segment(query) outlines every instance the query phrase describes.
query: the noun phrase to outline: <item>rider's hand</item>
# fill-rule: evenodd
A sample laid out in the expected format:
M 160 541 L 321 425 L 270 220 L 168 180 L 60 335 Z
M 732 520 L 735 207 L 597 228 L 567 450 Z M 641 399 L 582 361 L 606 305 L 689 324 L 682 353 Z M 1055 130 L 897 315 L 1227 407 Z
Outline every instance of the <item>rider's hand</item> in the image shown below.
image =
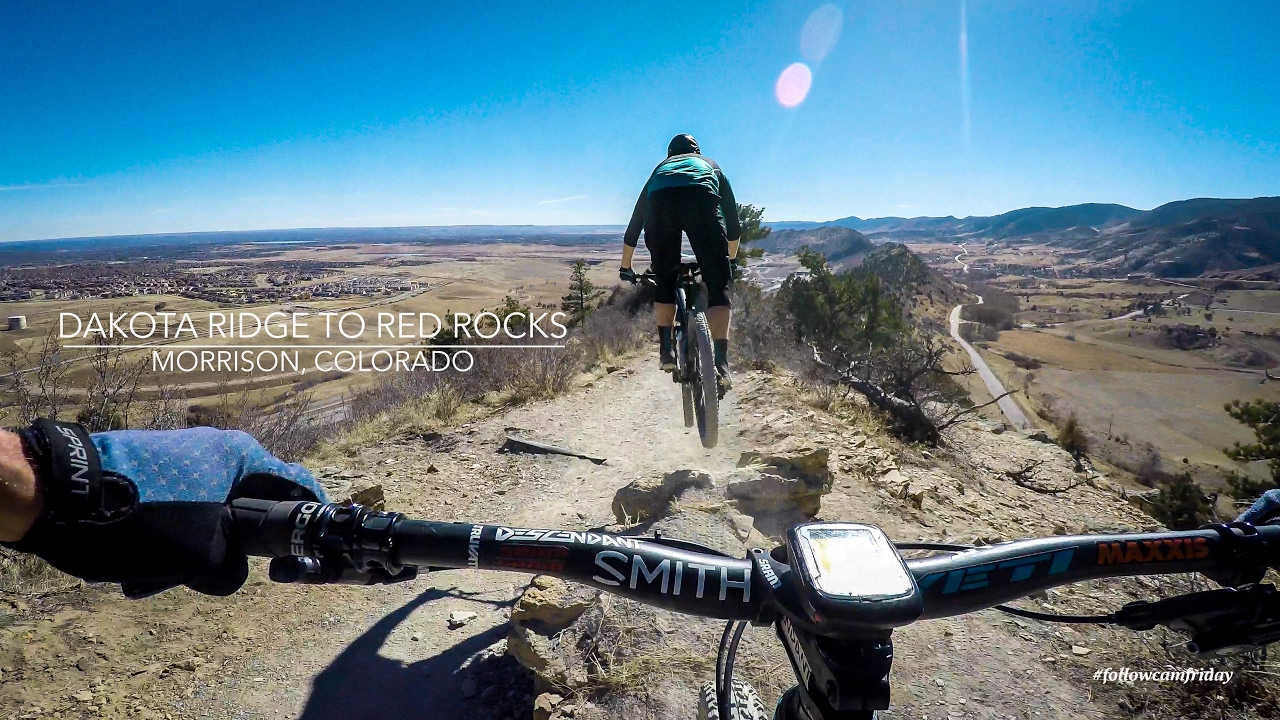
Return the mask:
M 619 276 L 621 280 L 633 283 L 637 282 L 637 275 L 633 269 L 629 267 L 624 267 L 619 269 Z
M 325 500 L 323 491 L 305 467 L 280 461 L 246 433 L 204 427 L 170 431 L 124 431 L 90 434 L 79 425 L 41 419 L 20 432 L 38 476 L 45 500 L 42 514 L 14 549 L 39 555 L 64 572 L 93 582 L 118 582 L 127 596 L 141 597 L 182 584 L 205 594 L 227 595 L 236 591 L 247 577 L 247 559 L 233 536 L 228 503 L 237 497 L 276 500 Z
M 1256 525 L 1264 524 L 1268 521 L 1280 516 L 1280 489 L 1273 489 L 1266 492 L 1247 510 L 1239 516 L 1238 520 Z

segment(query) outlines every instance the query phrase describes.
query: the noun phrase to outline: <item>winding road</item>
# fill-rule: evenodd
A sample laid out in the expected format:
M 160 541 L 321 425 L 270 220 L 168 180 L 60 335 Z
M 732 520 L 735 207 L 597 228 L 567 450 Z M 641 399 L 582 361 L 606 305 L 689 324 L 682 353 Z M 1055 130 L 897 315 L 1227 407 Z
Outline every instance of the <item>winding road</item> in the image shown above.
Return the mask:
M 1000 398 L 997 403 L 1002 412 L 1013 427 L 1020 430 L 1029 428 L 1031 423 L 1021 409 L 1010 396 L 1001 397 L 1006 391 L 986 362 L 972 345 L 961 337 L 959 330 L 962 321 L 960 316 L 963 305 L 958 305 L 950 312 L 950 333 L 953 339 L 966 350 L 974 366 L 993 398 Z M 981 296 L 977 296 L 979 305 L 984 301 Z

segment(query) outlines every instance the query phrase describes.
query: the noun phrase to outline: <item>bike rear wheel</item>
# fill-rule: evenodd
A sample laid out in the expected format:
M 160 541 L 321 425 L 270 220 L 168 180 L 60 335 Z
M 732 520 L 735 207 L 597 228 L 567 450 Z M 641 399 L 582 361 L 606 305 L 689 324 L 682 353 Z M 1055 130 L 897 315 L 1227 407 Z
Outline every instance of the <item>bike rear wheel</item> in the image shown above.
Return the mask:
M 697 720 L 770 720 L 772 714 L 767 711 L 754 688 L 747 682 L 735 679 L 732 683 L 729 707 L 730 718 L 721 718 L 717 704 L 715 682 L 711 681 L 703 686 L 699 695 Z
M 686 428 L 694 427 L 696 423 L 693 395 L 693 391 L 690 384 L 686 383 L 681 386 L 684 420 L 684 424 Z
M 708 321 L 704 312 L 693 312 L 690 325 L 692 345 L 690 356 L 693 366 L 691 375 L 693 400 L 699 435 L 704 448 L 714 448 L 718 441 L 718 405 L 719 399 L 713 346 Z

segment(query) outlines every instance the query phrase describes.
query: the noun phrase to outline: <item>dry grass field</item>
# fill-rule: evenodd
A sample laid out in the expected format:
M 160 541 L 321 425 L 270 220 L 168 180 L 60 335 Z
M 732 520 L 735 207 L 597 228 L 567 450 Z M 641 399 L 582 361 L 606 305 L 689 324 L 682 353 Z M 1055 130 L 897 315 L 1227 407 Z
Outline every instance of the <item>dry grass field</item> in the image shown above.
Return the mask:
M 1237 290 L 1205 282 L 1203 291 L 1191 286 L 1199 281 L 1075 277 L 1088 263 L 1051 246 L 969 242 L 961 259 L 973 271 L 986 273 L 986 282 L 1018 297 L 1015 329 L 1000 332 L 997 340 L 979 344 L 980 350 L 1007 389 L 1017 389 L 1017 402 L 1049 426 L 1075 413 L 1093 440 L 1098 458 L 1132 468 L 1153 449 L 1161 455 L 1165 472 L 1188 471 L 1207 487 L 1221 487 L 1224 473 L 1237 469 L 1256 476 L 1269 474 L 1265 467 L 1237 465 L 1223 456 L 1222 448 L 1252 439 L 1252 431 L 1231 419 L 1222 407 L 1230 401 L 1261 398 L 1280 402 L 1280 384 L 1263 382 L 1263 368 L 1280 366 L 1280 288 L 1256 282 Z M 974 282 L 954 257 L 962 251 L 956 243 L 912 243 L 936 268 L 961 283 Z M 1178 324 L 1214 330 L 1214 340 L 1189 349 L 1180 349 L 1170 336 Z M 1141 301 L 1166 303 L 1163 314 L 1119 319 Z M 991 399 L 979 382 L 970 389 L 975 402 Z
M 568 292 L 571 265 L 580 258 L 588 261 L 590 280 L 605 289 L 615 284 L 618 247 L 497 244 L 427 246 L 372 243 L 331 248 L 290 248 L 268 257 L 250 257 L 242 262 L 198 266 L 201 271 L 211 272 L 234 265 L 249 266 L 266 261 L 305 260 L 357 265 L 339 268 L 326 282 L 369 276 L 391 276 L 429 284 L 426 290 L 371 296 L 347 296 L 303 301 L 248 304 L 229 306 L 172 295 L 151 295 L 108 299 L 64 300 L 35 299 L 2 304 L 3 315 L 26 315 L 29 328 L 15 332 L 0 332 L 0 354 L 14 348 L 35 349 L 59 322 L 59 313 L 73 313 L 87 320 L 90 314 L 156 312 L 157 303 L 164 303 L 163 312 L 191 313 L 201 337 L 184 334 L 181 340 L 164 343 L 162 351 L 242 345 L 287 345 L 287 353 L 296 349 L 300 373 L 289 370 L 238 372 L 196 370 L 188 373 L 153 371 L 149 364 L 140 384 L 144 394 L 163 386 L 177 386 L 189 397 L 214 401 L 213 395 L 258 387 L 253 399 L 266 403 L 278 398 L 309 374 L 314 377 L 316 346 L 413 345 L 417 340 L 377 335 L 378 313 L 433 313 L 443 318 L 452 313 L 473 313 L 500 307 L 508 295 L 523 304 L 549 312 L 559 309 L 562 297 Z M 307 338 L 272 339 L 261 334 L 252 339 L 207 337 L 207 312 L 253 312 L 261 318 L 274 311 L 309 312 Z M 334 330 L 326 338 L 320 312 L 356 312 L 364 318 L 366 331 L 359 339 L 344 338 Z M 354 373 L 307 388 L 318 399 L 337 397 L 375 379 L 373 373 Z M 69 388 L 85 388 L 91 370 L 82 350 L 64 349 L 60 357 L 71 361 L 67 383 Z M 648 259 L 642 248 L 636 259 L 637 268 L 647 267 Z M 140 360 L 151 357 L 151 348 L 130 353 Z M 91 340 L 67 338 L 63 345 L 88 344 Z M 265 273 L 256 277 L 259 287 L 265 283 Z M 131 345 L 159 340 L 131 340 Z M 549 332 L 555 329 L 544 322 L 543 327 Z

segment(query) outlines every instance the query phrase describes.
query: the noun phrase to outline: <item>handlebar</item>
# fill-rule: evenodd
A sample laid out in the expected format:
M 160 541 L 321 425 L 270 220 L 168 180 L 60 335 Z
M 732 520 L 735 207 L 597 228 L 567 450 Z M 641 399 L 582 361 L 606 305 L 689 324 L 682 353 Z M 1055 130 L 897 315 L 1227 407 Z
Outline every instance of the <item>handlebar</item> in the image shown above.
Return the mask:
M 735 558 L 692 543 L 660 537 L 630 537 L 606 533 L 413 520 L 402 515 L 331 503 L 238 499 L 230 505 L 237 536 L 246 554 L 271 558 L 270 579 L 280 582 L 369 584 L 400 582 L 416 577 L 417 568 L 502 570 L 553 575 L 683 614 L 768 625 L 782 612 L 803 625 L 804 619 L 791 611 L 799 576 L 789 565 L 785 549 L 750 549 L 746 558 Z M 923 597 L 923 612 L 905 622 L 957 615 L 994 607 L 1040 590 L 1090 579 L 1201 571 L 1231 587 L 1156 601 L 1130 603 L 1113 614 L 1072 620 L 1116 624 L 1142 631 L 1160 624 L 1192 635 L 1191 650 L 1205 654 L 1258 647 L 1280 639 L 1280 598 L 1271 585 L 1257 585 L 1267 567 L 1280 564 L 1280 524 L 1256 527 L 1241 522 L 1186 531 L 1042 537 L 1007 542 L 946 555 L 905 561 Z

